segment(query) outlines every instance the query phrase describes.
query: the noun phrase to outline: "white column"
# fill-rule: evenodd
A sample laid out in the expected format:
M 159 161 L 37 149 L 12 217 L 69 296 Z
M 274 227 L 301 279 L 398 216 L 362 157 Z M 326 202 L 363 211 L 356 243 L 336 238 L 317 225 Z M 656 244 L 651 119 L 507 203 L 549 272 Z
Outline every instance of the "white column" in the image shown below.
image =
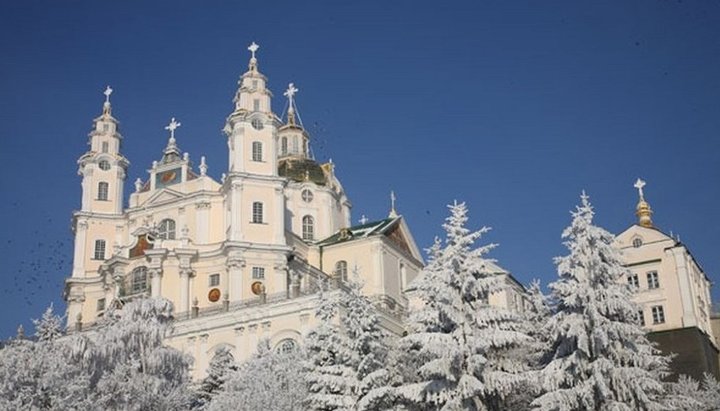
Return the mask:
M 248 329 L 249 331 L 249 345 L 248 356 L 255 352 L 257 350 L 258 340 L 258 328 L 259 328 L 257 324 L 252 324 L 254 325 L 249 325 Z
M 89 211 L 90 209 L 93 192 L 92 178 L 93 172 L 92 168 L 86 165 L 80 173 L 83 177 L 81 185 L 82 187 L 82 202 L 81 209 L 84 211 Z
M 275 226 L 274 234 L 275 236 L 275 243 L 280 244 L 285 244 L 285 236 L 284 234 L 285 230 L 284 226 L 285 220 L 284 215 L 285 205 L 284 203 L 285 199 L 282 188 L 280 187 L 275 189 L 275 217 L 273 222 L 272 222 Z
M 122 214 L 124 201 L 124 181 L 126 176 L 124 170 L 120 168 L 117 173 L 116 184 L 115 197 L 114 202 L 115 200 L 115 210 L 114 210 L 116 214 Z
M 180 292 L 179 311 L 183 313 L 189 311 L 189 284 L 190 270 L 186 269 L 180 269 Z
M 195 204 L 197 212 L 196 215 L 196 242 L 199 244 L 206 244 L 209 240 L 209 217 L 210 203 L 206 201 Z
M 240 361 L 245 358 L 245 352 L 243 344 L 243 339 L 245 328 L 241 326 L 234 329 L 235 333 L 235 351 L 234 356 L 236 361 Z
M 243 280 L 242 282 L 243 268 L 245 265 L 244 260 L 240 259 L 229 259 L 227 263 L 227 271 L 228 279 L 227 283 L 229 298 L 230 302 L 240 301 L 242 298 L 242 294 Z
M 230 241 L 238 241 L 242 240 L 242 220 L 243 214 L 241 196 L 242 186 L 239 184 L 232 183 L 231 192 L 231 220 Z
M 209 363 L 208 360 L 208 342 L 209 334 L 202 334 L 199 339 L 200 339 L 200 351 L 198 361 L 199 359 L 199 367 L 197 368 L 204 370 L 202 374 L 206 377 Z
M 155 268 L 150 268 L 149 272 L 151 279 L 151 293 L 152 297 L 158 297 L 162 296 L 161 288 L 162 270 Z
M 73 270 L 72 277 L 84 277 L 84 269 L 86 246 L 86 240 L 88 224 L 86 220 L 77 220 L 76 225 L 74 252 Z

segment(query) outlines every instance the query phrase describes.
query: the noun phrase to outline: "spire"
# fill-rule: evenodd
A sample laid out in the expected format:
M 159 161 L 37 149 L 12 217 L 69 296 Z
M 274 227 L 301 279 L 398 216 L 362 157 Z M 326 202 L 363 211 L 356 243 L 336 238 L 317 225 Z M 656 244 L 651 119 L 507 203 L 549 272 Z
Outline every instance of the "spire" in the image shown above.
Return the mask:
M 294 83 L 289 83 L 288 88 L 283 94 L 288 98 L 288 125 L 296 125 L 295 115 L 296 113 L 296 107 L 295 103 L 294 96 L 299 90 L 294 85 Z M 300 119 L 300 124 L 302 127 L 302 123 Z M 298 118 L 299 120 L 299 113 Z
M 166 127 L 165 125 L 165 130 L 169 130 L 170 134 L 168 144 L 165 149 L 162 161 L 162 163 L 168 163 L 172 161 L 180 160 L 180 151 L 176 143 L 176 140 L 174 134 L 176 129 L 180 127 L 181 123 L 176 121 L 176 120 L 173 116 L 170 122 Z
M 111 109 L 110 96 L 114 90 L 108 85 L 103 93 L 105 96 L 105 101 L 103 105 L 103 115 L 106 116 L 111 116 Z
M 643 227 L 650 228 L 654 228 L 651 218 L 653 212 L 649 204 L 645 201 L 643 189 L 647 183 L 639 178 L 638 178 L 634 185 L 635 188 L 638 189 L 639 199 L 638 203 L 636 207 L 636 213 L 635 213 L 638 218 L 638 224 Z
M 251 58 L 248 67 L 250 71 L 257 71 L 257 59 L 255 54 L 260 47 L 260 46 L 253 41 L 249 47 L 248 45 L 248 49 L 251 53 Z
M 398 215 L 396 211 L 396 197 L 394 191 L 391 191 L 390 195 L 391 203 L 391 209 L 388 216 L 390 218 L 394 218 L 398 217 Z

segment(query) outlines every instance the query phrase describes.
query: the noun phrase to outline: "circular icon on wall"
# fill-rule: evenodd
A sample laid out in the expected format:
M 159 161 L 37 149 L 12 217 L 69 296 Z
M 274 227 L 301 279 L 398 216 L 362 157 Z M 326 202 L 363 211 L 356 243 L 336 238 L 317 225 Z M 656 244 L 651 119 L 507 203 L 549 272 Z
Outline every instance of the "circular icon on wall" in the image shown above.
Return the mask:
M 259 295 L 265 292 L 265 288 L 262 282 L 258 281 L 257 281 L 253 283 L 252 282 L 251 289 L 254 295 Z
M 210 302 L 215 302 L 219 301 L 221 294 L 220 290 L 218 288 L 214 288 L 210 290 L 208 294 L 208 298 Z

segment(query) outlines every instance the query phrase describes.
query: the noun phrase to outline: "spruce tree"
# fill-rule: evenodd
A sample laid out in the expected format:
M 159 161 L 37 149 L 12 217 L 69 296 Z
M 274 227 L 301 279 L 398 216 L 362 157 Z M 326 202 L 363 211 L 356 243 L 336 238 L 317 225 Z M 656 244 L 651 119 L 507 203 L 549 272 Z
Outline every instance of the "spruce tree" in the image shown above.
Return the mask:
M 545 393 L 534 401 L 532 405 L 541 410 L 652 410 L 663 409 L 663 386 L 660 379 L 667 368 L 667 361 L 649 342 L 639 324 L 637 307 L 632 301 L 631 291 L 624 280 L 628 272 L 622 265 L 619 252 L 613 247 L 613 236 L 602 228 L 593 225 L 594 212 L 587 196 L 583 193 L 581 203 L 572 214 L 572 223 L 562 234 L 570 254 L 556 259 L 559 279 L 550 285 L 553 299 L 557 304 L 554 315 L 548 322 L 548 331 L 552 345 L 540 375 Z
M 507 408 L 505 402 L 511 394 L 525 379 L 522 360 L 513 356 L 512 351 L 521 345 L 529 342 L 530 338 L 524 333 L 525 323 L 521 317 L 505 309 L 488 304 L 490 295 L 506 288 L 504 275 L 492 271 L 490 260 L 483 258 L 495 245 L 489 245 L 473 248 L 474 244 L 488 229 L 471 232 L 466 226 L 468 218 L 465 203 L 450 205 L 450 215 L 443 226 L 447 236 L 443 245 L 438 240 L 429 251 L 430 261 L 414 283 L 415 292 L 422 304 L 421 308 L 410 315 L 407 335 L 400 340 L 398 348 L 413 364 L 414 371 L 388 393 L 394 402 L 415 410 L 498 410 Z

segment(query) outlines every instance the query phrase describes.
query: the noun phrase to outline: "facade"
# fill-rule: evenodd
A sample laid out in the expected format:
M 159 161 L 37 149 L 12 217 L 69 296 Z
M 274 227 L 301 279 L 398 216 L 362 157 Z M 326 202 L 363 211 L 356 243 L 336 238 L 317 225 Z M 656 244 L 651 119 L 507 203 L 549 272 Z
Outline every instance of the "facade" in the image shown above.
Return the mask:
M 153 162 L 146 180 L 136 180 L 126 208 L 123 193 L 129 162 L 123 155 L 119 121 L 113 117 L 108 87 L 102 114 L 94 119 L 89 138 L 89 150 L 77 160 L 82 181 L 82 208 L 72 216 L 75 239 L 73 271 L 65 286 L 69 329 L 88 329 L 102 316 L 107 308 L 142 296 L 162 296 L 173 301 L 178 319 L 170 344 L 195 356 L 194 377 L 201 377 L 217 347 L 228 346 L 238 361 L 252 354 L 259 338 L 268 338 L 277 349 L 291 349 L 314 324 L 314 310 L 322 283 L 339 289 L 351 275 L 359 275 L 365 290 L 377 304 L 385 327 L 398 334 L 402 332 L 401 315 L 408 305 L 403 290 L 423 266 L 422 257 L 404 219 L 393 210 L 387 218 L 350 227 L 351 204 L 336 174 L 333 162 L 319 164 L 310 153 L 310 136 L 299 120 L 294 97 L 298 90 L 291 84 L 285 93 L 290 107 L 283 119 L 273 112 L 266 77 L 258 70 L 257 47 L 253 42 L 248 70 L 240 77 L 232 111 L 224 124 L 228 147 L 228 169 L 219 182 L 208 175 L 204 157 L 195 169 L 189 155 L 180 151 L 176 135 L 181 124 L 173 119 L 167 127 L 169 140 L 158 161 Z
M 624 260 L 631 273 L 626 280 L 630 286 L 636 289 L 635 300 L 642 308 L 640 314 L 644 327 L 649 331 L 649 336 L 665 354 L 676 353 L 670 367 L 677 374 L 686 374 L 698 378 L 706 371 L 718 376 L 718 342 L 713 336 L 711 320 L 712 309 L 710 293 L 711 281 L 685 244 L 660 230 L 652 221 L 652 210 L 644 197 L 643 188 L 645 183 L 638 179 L 639 200 L 636 210 L 638 223 L 631 226 L 616 237 L 617 247 L 622 251 Z

